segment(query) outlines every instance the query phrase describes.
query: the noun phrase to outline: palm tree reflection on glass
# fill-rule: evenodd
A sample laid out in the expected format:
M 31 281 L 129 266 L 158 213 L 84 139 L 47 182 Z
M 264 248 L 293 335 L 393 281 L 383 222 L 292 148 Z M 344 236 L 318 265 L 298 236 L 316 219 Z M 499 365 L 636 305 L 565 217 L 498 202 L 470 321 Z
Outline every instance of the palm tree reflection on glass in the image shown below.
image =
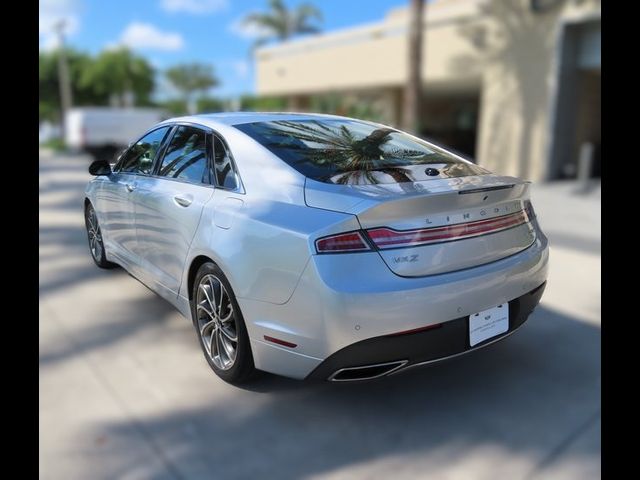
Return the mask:
M 339 184 L 368 184 L 413 182 L 433 178 L 433 169 L 438 170 L 436 176 L 443 178 L 485 173 L 482 168 L 470 163 L 461 163 L 454 156 L 418 139 L 388 127 L 375 127 L 369 124 L 334 120 L 321 122 L 313 120 L 309 121 L 274 121 L 240 127 L 247 133 L 263 139 L 266 147 L 286 160 L 290 165 L 317 180 Z

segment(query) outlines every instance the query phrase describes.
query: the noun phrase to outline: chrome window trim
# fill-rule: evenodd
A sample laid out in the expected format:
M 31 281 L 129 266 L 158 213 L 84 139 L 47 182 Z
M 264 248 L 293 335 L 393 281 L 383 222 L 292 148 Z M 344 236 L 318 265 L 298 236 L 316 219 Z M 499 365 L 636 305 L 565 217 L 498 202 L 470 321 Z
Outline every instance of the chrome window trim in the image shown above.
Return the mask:
M 157 125 L 147 131 L 136 140 L 132 142 L 117 160 L 116 166 L 120 163 L 120 159 L 128 152 L 130 148 L 147 135 L 160 128 L 169 127 L 170 129 L 165 139 L 154 160 L 154 165 L 152 169 L 153 174 L 147 174 L 139 172 L 122 172 L 114 170 L 114 173 L 134 175 L 144 177 L 160 179 L 223 190 L 232 193 L 246 195 L 246 190 L 232 151 L 223 135 L 216 130 L 208 126 L 193 122 L 183 121 L 169 122 Z M 187 126 L 199 129 L 205 131 L 208 135 L 211 146 L 208 152 L 209 159 L 209 176 L 210 183 L 195 183 L 190 181 L 157 175 L 157 170 L 161 163 L 167 146 L 170 142 L 178 126 Z M 217 135 L 229 153 L 232 164 L 238 179 L 238 187 L 231 189 L 218 185 L 216 176 L 213 171 L 215 164 L 214 141 L 213 135 Z
M 226 139 L 218 132 L 212 129 L 211 128 L 212 138 L 212 175 L 215 186 L 221 190 L 245 195 L 246 191 L 233 154 Z M 217 136 L 225 148 L 230 157 L 232 167 L 238 180 L 238 186 L 234 189 L 227 188 L 218 184 L 217 177 L 215 174 L 215 141 L 214 136 Z
M 211 188 L 215 188 L 211 178 L 212 177 L 211 170 L 213 163 L 213 143 L 210 135 L 212 130 L 208 127 L 190 122 L 176 122 L 171 124 L 171 129 L 165 145 L 159 150 L 159 154 L 154 163 L 151 175 L 144 175 L 151 178 L 166 180 L 186 184 Z M 209 183 L 198 183 L 188 180 L 159 175 L 159 170 L 165 155 L 166 150 L 177 130 L 180 126 L 184 126 L 194 128 L 201 130 L 205 133 L 207 144 L 207 162 L 208 176 Z
M 163 124 L 161 125 L 156 125 L 148 130 L 138 138 L 130 143 L 126 149 L 120 154 L 114 166 L 113 173 L 149 176 L 149 174 L 138 172 L 122 172 L 120 163 L 122 158 L 129 152 L 129 150 L 141 140 L 148 135 L 159 129 L 169 127 L 169 129 L 162 142 L 153 160 L 152 171 L 154 170 L 157 159 L 159 155 L 163 150 L 169 139 L 172 134 L 173 124 Z

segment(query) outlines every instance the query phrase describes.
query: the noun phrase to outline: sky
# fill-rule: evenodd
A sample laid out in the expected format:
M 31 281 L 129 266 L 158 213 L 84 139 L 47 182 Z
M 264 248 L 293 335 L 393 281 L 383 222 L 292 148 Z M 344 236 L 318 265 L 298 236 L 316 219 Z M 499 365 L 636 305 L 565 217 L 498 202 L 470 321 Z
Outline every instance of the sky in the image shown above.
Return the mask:
M 39 38 L 41 51 L 56 48 L 56 39 L 52 27 L 60 18 L 66 21 L 66 43 L 71 47 L 94 54 L 106 48 L 126 45 L 149 60 L 158 71 L 183 62 L 203 62 L 213 65 L 221 84 L 210 92 L 216 96 L 231 97 L 255 91 L 250 48 L 258 32 L 241 24 L 241 19 L 250 12 L 266 10 L 269 0 L 39 0 Z M 331 31 L 381 20 L 391 8 L 406 5 L 407 0 L 316 0 L 311 1 L 323 12 L 322 31 Z M 159 98 L 170 96 L 174 93 L 159 74 L 157 92 Z M 290 8 L 302 4 L 305 0 L 284 0 Z

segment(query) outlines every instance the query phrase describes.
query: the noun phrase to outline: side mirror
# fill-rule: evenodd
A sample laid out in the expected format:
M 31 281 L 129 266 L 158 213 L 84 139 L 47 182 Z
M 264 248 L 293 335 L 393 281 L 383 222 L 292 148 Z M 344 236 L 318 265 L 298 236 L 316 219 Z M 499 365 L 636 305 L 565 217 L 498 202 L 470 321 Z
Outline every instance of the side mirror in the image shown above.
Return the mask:
M 105 160 L 94 160 L 89 167 L 89 173 L 94 176 L 106 175 L 110 175 L 112 172 L 110 164 Z

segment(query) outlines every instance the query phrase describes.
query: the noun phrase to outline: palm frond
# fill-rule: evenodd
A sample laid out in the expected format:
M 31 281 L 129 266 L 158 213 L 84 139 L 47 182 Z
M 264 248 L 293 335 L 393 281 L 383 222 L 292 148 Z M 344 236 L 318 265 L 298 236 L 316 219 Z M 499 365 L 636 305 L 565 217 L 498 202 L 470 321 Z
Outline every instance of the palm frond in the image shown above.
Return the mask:
M 295 11 L 297 17 L 305 19 L 314 18 L 320 21 L 324 19 L 321 11 L 314 5 L 309 3 L 305 3 L 300 5 L 299 5 Z
M 242 24 L 247 25 L 253 24 L 253 25 L 276 32 L 282 31 L 283 25 L 282 19 L 268 13 L 250 13 L 242 20 Z
M 269 3 L 270 8 L 274 13 L 282 18 L 286 18 L 289 14 L 289 10 L 288 9 L 282 0 L 270 0 Z

